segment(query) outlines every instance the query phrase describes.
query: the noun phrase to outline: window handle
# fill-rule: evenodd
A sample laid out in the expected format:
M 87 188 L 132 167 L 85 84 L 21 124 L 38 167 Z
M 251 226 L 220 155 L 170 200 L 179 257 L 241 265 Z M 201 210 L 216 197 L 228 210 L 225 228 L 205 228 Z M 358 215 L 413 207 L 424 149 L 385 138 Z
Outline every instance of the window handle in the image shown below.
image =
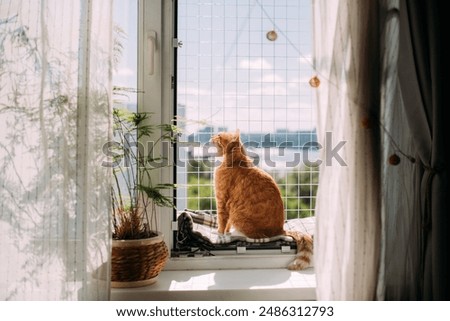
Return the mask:
M 149 75 L 153 75 L 154 73 L 155 54 L 156 48 L 156 42 L 157 36 L 155 31 L 149 31 L 148 34 L 147 41 L 149 57 L 148 66 Z

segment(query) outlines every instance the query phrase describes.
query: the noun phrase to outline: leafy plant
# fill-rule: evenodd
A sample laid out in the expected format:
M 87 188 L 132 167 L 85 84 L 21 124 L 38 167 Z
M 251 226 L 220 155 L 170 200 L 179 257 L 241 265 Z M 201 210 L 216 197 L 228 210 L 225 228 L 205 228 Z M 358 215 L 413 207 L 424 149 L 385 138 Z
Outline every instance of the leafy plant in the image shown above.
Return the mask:
M 113 184 L 111 188 L 113 227 L 113 239 L 137 239 L 155 236 L 158 230 L 158 222 L 156 212 L 156 207 L 174 207 L 173 198 L 166 193 L 176 186 L 171 183 L 163 183 L 156 180 L 155 170 L 170 166 L 168 158 L 163 156 L 158 147 L 171 144 L 176 140 L 179 134 L 177 127 L 171 124 L 151 124 L 151 113 L 143 112 L 133 112 L 125 108 L 115 107 L 113 111 L 113 122 L 114 142 L 109 147 L 109 153 L 112 157 L 113 177 Z M 116 95 L 120 95 L 130 89 L 117 87 L 113 89 Z

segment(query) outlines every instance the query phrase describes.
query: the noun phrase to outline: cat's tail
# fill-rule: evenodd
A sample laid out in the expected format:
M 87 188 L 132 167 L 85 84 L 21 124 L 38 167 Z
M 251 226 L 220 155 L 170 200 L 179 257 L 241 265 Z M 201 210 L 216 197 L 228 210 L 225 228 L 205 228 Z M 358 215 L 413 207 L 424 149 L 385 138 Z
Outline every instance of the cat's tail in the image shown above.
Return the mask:
M 285 231 L 285 234 L 292 237 L 297 243 L 297 251 L 295 259 L 288 266 L 288 270 L 302 270 L 312 266 L 313 256 L 313 238 L 311 234 L 304 233 L 297 231 Z

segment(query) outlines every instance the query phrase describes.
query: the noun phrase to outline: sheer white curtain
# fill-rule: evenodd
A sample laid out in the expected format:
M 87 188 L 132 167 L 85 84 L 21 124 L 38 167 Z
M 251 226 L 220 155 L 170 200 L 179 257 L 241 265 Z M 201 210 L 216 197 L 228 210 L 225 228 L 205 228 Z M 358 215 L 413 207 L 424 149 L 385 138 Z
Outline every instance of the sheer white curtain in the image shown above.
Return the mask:
M 363 1 L 343 0 L 339 1 L 315 0 L 313 4 L 314 13 L 315 65 L 321 84 L 317 89 L 318 111 L 318 132 L 319 140 L 322 145 L 322 164 L 320 170 L 320 184 L 318 192 L 317 217 L 315 240 L 315 267 L 317 279 L 317 297 L 321 300 L 370 300 L 375 299 L 380 248 L 380 206 L 378 145 L 377 138 L 379 134 L 378 117 L 377 113 L 379 101 L 378 70 L 379 51 L 378 18 L 378 1 L 374 0 Z
M 103 300 L 109 298 L 109 249 L 110 245 L 108 169 L 101 166 L 103 158 L 102 145 L 109 140 L 110 127 L 111 21 L 111 0 L 0 0 L 0 263 L 0 300 Z

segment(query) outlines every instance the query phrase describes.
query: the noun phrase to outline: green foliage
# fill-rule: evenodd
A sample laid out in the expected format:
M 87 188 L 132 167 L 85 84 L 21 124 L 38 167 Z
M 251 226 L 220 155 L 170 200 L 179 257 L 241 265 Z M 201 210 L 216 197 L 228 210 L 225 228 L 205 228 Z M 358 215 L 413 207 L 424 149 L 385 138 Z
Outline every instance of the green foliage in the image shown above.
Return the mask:
M 161 190 L 171 189 L 175 188 L 175 184 L 159 184 L 155 186 L 147 186 L 138 184 L 137 186 L 138 190 L 142 191 L 152 200 L 155 205 L 162 207 L 174 207 L 174 204 L 172 198 L 164 195 L 162 194 Z
M 314 210 L 318 185 L 319 173 L 317 167 L 304 167 L 299 169 L 293 169 L 285 175 L 276 179 L 278 185 L 283 196 L 287 213 L 287 218 L 290 219 L 300 217 L 300 218 L 305 217 L 314 216 Z
M 194 176 L 204 178 L 210 181 L 212 180 L 212 168 L 207 166 L 205 162 L 200 160 L 195 160 L 191 159 L 188 163 L 187 168 L 189 174 L 188 177 Z
M 215 200 L 214 191 L 211 179 L 194 175 L 188 175 L 188 208 L 192 209 L 207 210 L 216 208 L 216 204 Z

